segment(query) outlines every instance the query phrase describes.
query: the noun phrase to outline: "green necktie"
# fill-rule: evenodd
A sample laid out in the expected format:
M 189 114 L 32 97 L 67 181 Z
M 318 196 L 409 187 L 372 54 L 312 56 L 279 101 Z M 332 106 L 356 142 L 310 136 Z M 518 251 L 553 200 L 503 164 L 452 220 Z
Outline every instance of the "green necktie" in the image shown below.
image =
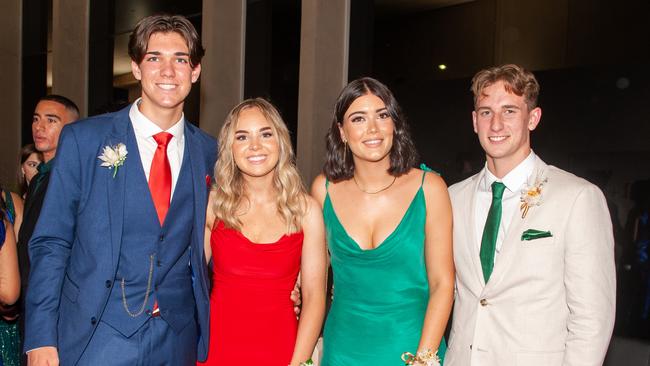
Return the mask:
M 488 214 L 482 237 L 480 252 L 480 257 L 483 274 L 485 282 L 487 283 L 493 270 L 496 244 L 502 213 L 502 197 L 506 187 L 503 183 L 495 181 L 492 185 L 492 193 L 493 199 Z
M 34 188 L 31 192 L 35 192 L 39 189 L 42 182 L 46 175 L 50 172 L 51 168 L 51 164 L 52 160 L 48 161 L 50 162 L 44 162 L 40 163 L 37 167 L 37 171 L 38 171 L 36 175 L 33 179 Z

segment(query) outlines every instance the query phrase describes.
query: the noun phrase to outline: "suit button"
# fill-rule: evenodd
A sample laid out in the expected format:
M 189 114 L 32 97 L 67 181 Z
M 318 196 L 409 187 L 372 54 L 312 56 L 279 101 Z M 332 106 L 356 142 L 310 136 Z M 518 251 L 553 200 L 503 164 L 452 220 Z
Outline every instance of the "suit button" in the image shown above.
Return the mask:
M 108 280 L 106 280 L 105 283 L 106 288 L 110 288 L 112 285 L 112 281 Z
M 159 260 L 158 259 L 156 263 L 157 267 L 161 267 L 162 266 L 162 262 Z
M 152 310 L 148 309 L 145 311 L 146 315 L 150 316 L 152 312 L 150 311 Z
M 94 317 L 92 317 L 91 320 L 91 325 L 95 325 L 97 323 L 97 319 Z
M 470 343 L 469 349 L 472 350 L 472 345 Z
M 487 306 L 488 304 L 488 302 L 485 298 L 480 300 L 480 305 L 483 306 Z
M 162 242 L 164 241 L 164 235 L 160 235 L 159 237 L 159 241 Z

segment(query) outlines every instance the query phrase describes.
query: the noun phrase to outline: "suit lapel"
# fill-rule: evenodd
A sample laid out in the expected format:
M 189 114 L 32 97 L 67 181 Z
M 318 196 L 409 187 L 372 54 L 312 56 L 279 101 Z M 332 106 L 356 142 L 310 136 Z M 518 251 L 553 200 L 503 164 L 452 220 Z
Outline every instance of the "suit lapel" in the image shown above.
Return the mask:
M 530 217 L 536 214 L 538 207 L 532 207 L 524 218 L 522 218 L 522 211 L 517 208 L 514 213 L 497 259 L 490 280 L 486 286 L 486 290 L 492 288 L 502 280 L 507 273 L 521 246 L 521 235 L 526 227 Z M 546 164 L 537 156 L 534 170 L 526 182 L 529 186 L 533 184 L 538 176 L 545 174 Z
M 112 257 L 114 268 L 117 268 L 122 239 L 122 234 L 124 214 L 125 183 L 127 170 L 125 166 L 121 166 L 114 178 L 112 170 L 105 174 L 108 198 L 109 215 L 110 219 L 111 241 Z M 114 146 L 120 143 L 124 143 L 127 147 L 127 158 L 123 165 L 132 164 L 139 164 L 137 145 L 133 133 L 129 134 L 130 122 L 128 115 L 129 108 L 125 108 L 125 110 L 116 115 L 111 135 L 107 138 L 101 147 L 102 151 L 105 146 Z
M 470 197 L 468 204 L 469 208 L 467 212 L 469 225 L 468 233 L 469 232 L 467 244 L 468 244 L 467 250 L 468 250 L 472 259 L 472 266 L 477 280 L 481 287 L 485 287 L 485 282 L 483 276 L 482 267 L 478 250 L 477 251 L 478 234 L 476 231 L 476 214 L 475 216 L 478 188 L 478 187 L 485 173 L 485 167 L 481 172 L 475 176 L 474 180 L 470 187 L 472 193 L 466 196 Z
M 476 218 L 475 217 L 477 189 L 483 175 L 484 169 L 467 180 L 458 191 L 452 195 L 452 203 L 454 214 L 454 235 L 453 239 L 455 264 L 458 269 L 459 277 L 464 282 L 471 288 L 473 292 L 480 293 L 484 287 L 484 282 L 478 250 L 476 246 L 477 240 L 475 225 Z

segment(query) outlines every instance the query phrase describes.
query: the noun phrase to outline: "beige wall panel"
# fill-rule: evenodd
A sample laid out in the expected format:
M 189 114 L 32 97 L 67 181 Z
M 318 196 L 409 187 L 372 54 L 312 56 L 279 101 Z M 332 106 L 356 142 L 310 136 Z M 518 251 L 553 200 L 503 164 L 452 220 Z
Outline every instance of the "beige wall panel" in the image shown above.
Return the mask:
M 80 110 L 81 117 L 87 116 L 88 94 L 88 75 L 89 69 L 88 65 L 89 43 L 89 0 L 53 0 L 52 61 L 52 93 L 66 96 L 76 103 Z
M 350 0 L 303 0 L 302 3 L 299 100 L 298 115 L 297 156 L 298 167 L 306 183 L 309 184 L 321 170 L 325 153 L 325 135 L 332 121 L 334 103 L 340 91 L 347 83 L 348 48 L 349 36 Z
M 4 186 L 14 190 L 16 182 L 16 176 L 21 138 L 21 62 L 22 0 L 3 0 L 0 15 L 0 63 L 0 83 L 3 87 L 0 93 L 0 108 L 3 112 L 2 121 L 0 125 L 0 174 L 0 183 Z
M 206 49 L 206 54 L 202 61 L 201 90 L 200 123 L 201 128 L 213 136 L 217 136 L 225 117 L 232 107 L 242 100 L 244 90 L 244 65 L 246 1 L 242 0 L 203 0 L 202 37 L 203 44 Z

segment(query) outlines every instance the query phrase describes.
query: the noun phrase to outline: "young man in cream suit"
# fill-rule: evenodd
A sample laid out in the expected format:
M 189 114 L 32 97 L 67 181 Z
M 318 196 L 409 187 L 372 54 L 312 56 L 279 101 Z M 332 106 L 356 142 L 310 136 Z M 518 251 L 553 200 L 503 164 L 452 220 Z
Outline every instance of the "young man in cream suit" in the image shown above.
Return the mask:
M 512 365 L 541 366 L 602 365 L 611 335 L 615 316 L 615 284 L 614 245 L 611 221 L 603 194 L 596 186 L 563 170 L 546 164 L 530 148 L 530 134 L 540 122 L 542 111 L 537 105 L 539 86 L 533 74 L 516 65 L 505 65 L 480 71 L 472 80 L 472 89 L 474 96 L 473 127 L 486 154 L 486 165 L 479 173 L 449 188 L 453 208 L 454 230 L 454 256 L 457 273 L 457 288 L 450 341 L 445 366 L 505 366 Z

